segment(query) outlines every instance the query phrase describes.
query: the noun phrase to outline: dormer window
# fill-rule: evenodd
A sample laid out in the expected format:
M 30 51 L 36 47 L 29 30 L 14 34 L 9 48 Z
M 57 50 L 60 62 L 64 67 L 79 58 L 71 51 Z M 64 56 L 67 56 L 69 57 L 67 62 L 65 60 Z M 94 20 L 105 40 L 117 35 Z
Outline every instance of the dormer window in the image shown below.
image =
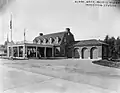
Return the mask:
M 60 39 L 57 35 L 56 40 L 57 45 L 58 44 L 60 40 Z
M 46 44 L 46 41 L 48 40 L 44 39 L 43 42 L 43 44 Z
M 54 40 L 51 36 L 49 39 L 49 43 L 52 44 Z
M 39 41 L 36 43 L 41 44 L 41 40 L 37 40 Z
M 43 40 L 41 40 L 41 43 L 43 43 Z

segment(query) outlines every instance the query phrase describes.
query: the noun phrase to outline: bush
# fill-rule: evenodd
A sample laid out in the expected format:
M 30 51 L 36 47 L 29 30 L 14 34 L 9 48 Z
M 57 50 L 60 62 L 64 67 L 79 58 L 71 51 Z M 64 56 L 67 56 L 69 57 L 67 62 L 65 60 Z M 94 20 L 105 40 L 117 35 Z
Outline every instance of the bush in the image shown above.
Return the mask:
M 98 64 L 104 66 L 112 67 L 116 68 L 120 68 L 120 63 L 117 61 L 118 62 L 105 60 L 100 60 L 98 61 L 94 61 L 91 63 Z

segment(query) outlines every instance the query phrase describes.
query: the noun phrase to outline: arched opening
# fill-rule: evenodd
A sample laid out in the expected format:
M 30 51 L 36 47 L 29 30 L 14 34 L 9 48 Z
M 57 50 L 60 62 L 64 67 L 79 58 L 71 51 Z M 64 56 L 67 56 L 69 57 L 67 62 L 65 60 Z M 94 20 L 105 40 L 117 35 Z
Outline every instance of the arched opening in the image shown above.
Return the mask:
M 97 59 L 98 57 L 98 51 L 97 47 L 92 47 L 90 51 L 90 58 L 93 59 Z
M 89 57 L 89 53 L 87 48 L 85 48 L 87 47 L 83 48 L 81 52 L 82 54 L 82 59 L 88 59 Z
M 80 58 L 79 48 L 75 48 L 74 51 L 74 58 Z

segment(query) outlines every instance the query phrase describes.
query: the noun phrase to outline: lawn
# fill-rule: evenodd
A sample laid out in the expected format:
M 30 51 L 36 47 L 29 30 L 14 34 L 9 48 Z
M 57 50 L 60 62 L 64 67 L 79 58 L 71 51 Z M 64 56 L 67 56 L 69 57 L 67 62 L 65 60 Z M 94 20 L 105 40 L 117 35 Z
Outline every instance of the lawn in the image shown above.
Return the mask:
M 112 61 L 104 60 L 99 60 L 97 61 L 93 61 L 92 63 L 104 66 L 116 68 L 120 69 L 120 62 L 118 61 L 110 60 Z

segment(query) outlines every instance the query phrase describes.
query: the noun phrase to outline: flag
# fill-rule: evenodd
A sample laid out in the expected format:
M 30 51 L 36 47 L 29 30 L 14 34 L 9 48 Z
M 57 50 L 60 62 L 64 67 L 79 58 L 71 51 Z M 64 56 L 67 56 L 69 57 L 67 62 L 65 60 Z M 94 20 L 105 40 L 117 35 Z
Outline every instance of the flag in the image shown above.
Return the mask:
M 11 12 L 10 19 L 10 29 L 12 29 L 12 14 Z
M 12 29 L 12 18 L 10 21 L 10 29 Z
M 24 29 L 24 44 L 26 40 L 25 35 L 26 35 L 25 30 L 27 29 Z

